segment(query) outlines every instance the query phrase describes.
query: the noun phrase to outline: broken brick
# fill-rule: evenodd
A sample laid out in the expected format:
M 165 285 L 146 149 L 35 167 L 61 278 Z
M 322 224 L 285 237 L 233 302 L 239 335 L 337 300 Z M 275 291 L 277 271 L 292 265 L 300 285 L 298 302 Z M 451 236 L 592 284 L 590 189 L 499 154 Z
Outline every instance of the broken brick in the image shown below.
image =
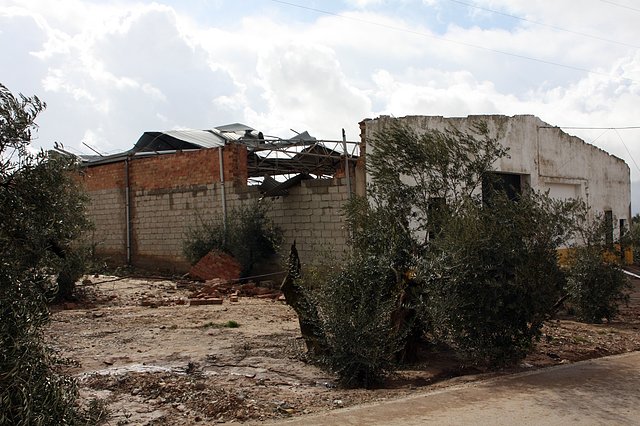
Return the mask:
M 215 250 L 207 254 L 202 258 L 190 269 L 189 274 L 192 278 L 203 281 L 212 280 L 217 278 L 223 281 L 230 281 L 239 279 L 241 268 L 240 264 L 231 256 L 225 253 Z
M 191 306 L 202 305 L 211 305 L 222 304 L 224 299 L 220 298 L 205 298 L 203 299 L 189 299 L 190 304 Z

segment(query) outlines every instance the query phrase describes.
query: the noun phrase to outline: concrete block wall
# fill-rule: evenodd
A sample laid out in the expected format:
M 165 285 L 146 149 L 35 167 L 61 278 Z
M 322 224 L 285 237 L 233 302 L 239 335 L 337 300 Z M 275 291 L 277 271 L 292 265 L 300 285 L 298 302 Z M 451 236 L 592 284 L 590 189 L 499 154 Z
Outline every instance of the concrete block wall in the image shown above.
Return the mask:
M 205 219 L 221 213 L 220 202 L 215 196 L 216 192 L 212 184 L 200 185 L 193 185 L 151 190 L 139 189 L 132 192 L 132 262 L 135 266 L 150 269 L 155 269 L 175 271 L 186 271 L 190 265 L 182 255 L 183 241 L 185 236 L 189 229 L 197 224 L 199 218 Z
M 279 254 L 285 258 L 294 239 L 302 263 L 313 264 L 327 258 L 327 254 L 338 259 L 342 258 L 347 249 L 347 233 L 342 209 L 349 197 L 346 178 L 332 179 L 304 180 L 300 185 L 289 189 L 288 195 L 262 201 L 269 203 L 268 217 L 283 231 L 283 240 Z M 232 185 L 226 184 L 227 211 L 231 214 L 233 209 L 254 204 L 261 198 L 258 188 L 237 183 Z M 219 184 L 215 184 L 213 189 L 219 193 Z M 221 210 L 217 209 L 213 214 L 221 214 Z
M 188 230 L 203 222 L 222 216 L 222 187 L 220 183 L 218 149 L 211 149 L 131 159 L 129 163 L 129 174 L 131 213 L 131 259 L 134 266 L 153 270 L 185 272 L 190 266 L 182 254 L 183 242 Z M 289 190 L 289 195 L 266 201 L 271 203 L 269 214 L 274 223 L 284 231 L 282 254 L 286 257 L 290 245 L 295 238 L 301 260 L 305 263 L 315 263 L 329 254 L 339 259 L 346 249 L 347 237 L 341 208 L 348 198 L 346 179 L 337 179 L 308 180 Z M 126 264 L 126 230 L 125 163 L 121 162 L 85 168 L 83 179 L 91 200 L 88 210 L 96 228 L 92 236 L 94 243 L 98 244 L 96 252 L 118 264 Z M 246 186 L 247 173 L 246 148 L 229 144 L 224 150 L 225 196 L 229 215 L 234 208 L 255 203 L 261 196 L 257 187 Z
M 124 162 L 105 164 L 98 168 L 86 168 L 79 178 L 90 198 L 87 208 L 87 212 L 95 227 L 87 237 L 96 247 L 97 252 L 111 263 L 120 264 L 126 262 L 126 223 L 125 166 Z
M 287 196 L 274 200 L 271 215 L 273 222 L 283 230 L 282 255 L 287 255 L 291 243 L 296 239 L 296 245 L 301 261 L 308 264 L 315 264 L 328 257 L 343 258 L 347 248 L 347 232 L 342 208 L 349 198 L 346 178 L 334 179 L 304 180 L 301 185 L 290 189 Z

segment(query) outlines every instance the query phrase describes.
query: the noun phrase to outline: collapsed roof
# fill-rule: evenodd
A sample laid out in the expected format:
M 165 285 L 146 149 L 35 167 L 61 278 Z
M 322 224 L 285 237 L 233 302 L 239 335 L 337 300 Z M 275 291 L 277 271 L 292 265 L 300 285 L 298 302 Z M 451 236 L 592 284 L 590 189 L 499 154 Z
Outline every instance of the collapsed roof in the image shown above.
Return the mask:
M 301 174 L 320 176 L 331 176 L 339 169 L 345 152 L 352 158 L 356 158 L 357 143 L 350 142 L 318 140 L 305 131 L 287 139 L 263 135 L 263 133 L 241 123 L 234 123 L 207 130 L 196 130 L 192 129 L 144 132 L 131 150 L 108 156 L 86 155 L 80 156 L 83 164 L 89 166 L 121 161 L 125 158 L 171 153 L 177 151 L 193 150 L 222 147 L 229 143 L 238 143 L 246 146 L 248 153 L 248 170 L 250 178 L 279 175 Z

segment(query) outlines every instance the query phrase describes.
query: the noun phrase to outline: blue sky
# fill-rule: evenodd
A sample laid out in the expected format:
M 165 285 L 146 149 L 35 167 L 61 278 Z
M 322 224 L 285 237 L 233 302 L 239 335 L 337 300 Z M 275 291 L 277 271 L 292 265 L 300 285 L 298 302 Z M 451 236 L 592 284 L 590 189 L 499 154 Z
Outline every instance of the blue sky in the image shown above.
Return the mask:
M 0 81 L 12 91 L 39 95 L 49 106 L 40 118 L 37 146 L 50 148 L 56 140 L 73 152 L 90 153 L 84 142 L 107 154 L 130 148 L 144 131 L 183 128 L 207 128 L 232 122 L 243 122 L 268 134 L 291 137 L 291 128 L 329 139 L 338 139 L 344 127 L 350 140 L 358 139 L 358 121 L 383 114 L 400 116 L 413 114 L 459 116 L 474 114 L 535 114 L 552 125 L 586 127 L 617 127 L 640 126 L 640 7 L 632 0 L 599 0 L 536 2 L 522 0 L 346 0 L 342 1 L 208 0 L 166 1 L 0 0 Z M 640 181 L 640 170 L 632 160 L 640 161 L 640 130 L 574 130 L 566 130 L 628 161 L 634 181 Z M 634 212 L 640 207 L 640 192 L 634 203 Z

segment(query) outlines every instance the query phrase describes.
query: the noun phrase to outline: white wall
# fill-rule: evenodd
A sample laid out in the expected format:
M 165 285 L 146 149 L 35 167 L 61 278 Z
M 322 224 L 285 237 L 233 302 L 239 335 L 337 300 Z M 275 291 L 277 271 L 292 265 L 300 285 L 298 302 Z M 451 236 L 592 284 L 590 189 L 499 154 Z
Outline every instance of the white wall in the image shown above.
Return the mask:
M 496 137 L 502 145 L 509 148 L 509 157 L 498 160 L 495 166 L 496 171 L 525 175 L 533 189 L 541 191 L 548 191 L 552 197 L 563 199 L 579 197 L 585 200 L 593 213 L 600 213 L 606 210 L 612 210 L 615 219 L 613 225 L 617 227 L 618 219 L 630 220 L 630 169 L 624 161 L 576 137 L 568 135 L 558 128 L 553 127 L 532 115 L 519 115 L 511 117 L 499 115 L 479 115 L 475 116 L 446 118 L 441 116 L 407 116 L 398 119 L 418 132 L 428 129 L 444 130 L 448 128 L 455 128 L 464 132 L 472 132 L 474 122 L 486 121 L 491 137 Z M 395 118 L 383 116 L 376 119 L 365 121 L 365 141 Z

